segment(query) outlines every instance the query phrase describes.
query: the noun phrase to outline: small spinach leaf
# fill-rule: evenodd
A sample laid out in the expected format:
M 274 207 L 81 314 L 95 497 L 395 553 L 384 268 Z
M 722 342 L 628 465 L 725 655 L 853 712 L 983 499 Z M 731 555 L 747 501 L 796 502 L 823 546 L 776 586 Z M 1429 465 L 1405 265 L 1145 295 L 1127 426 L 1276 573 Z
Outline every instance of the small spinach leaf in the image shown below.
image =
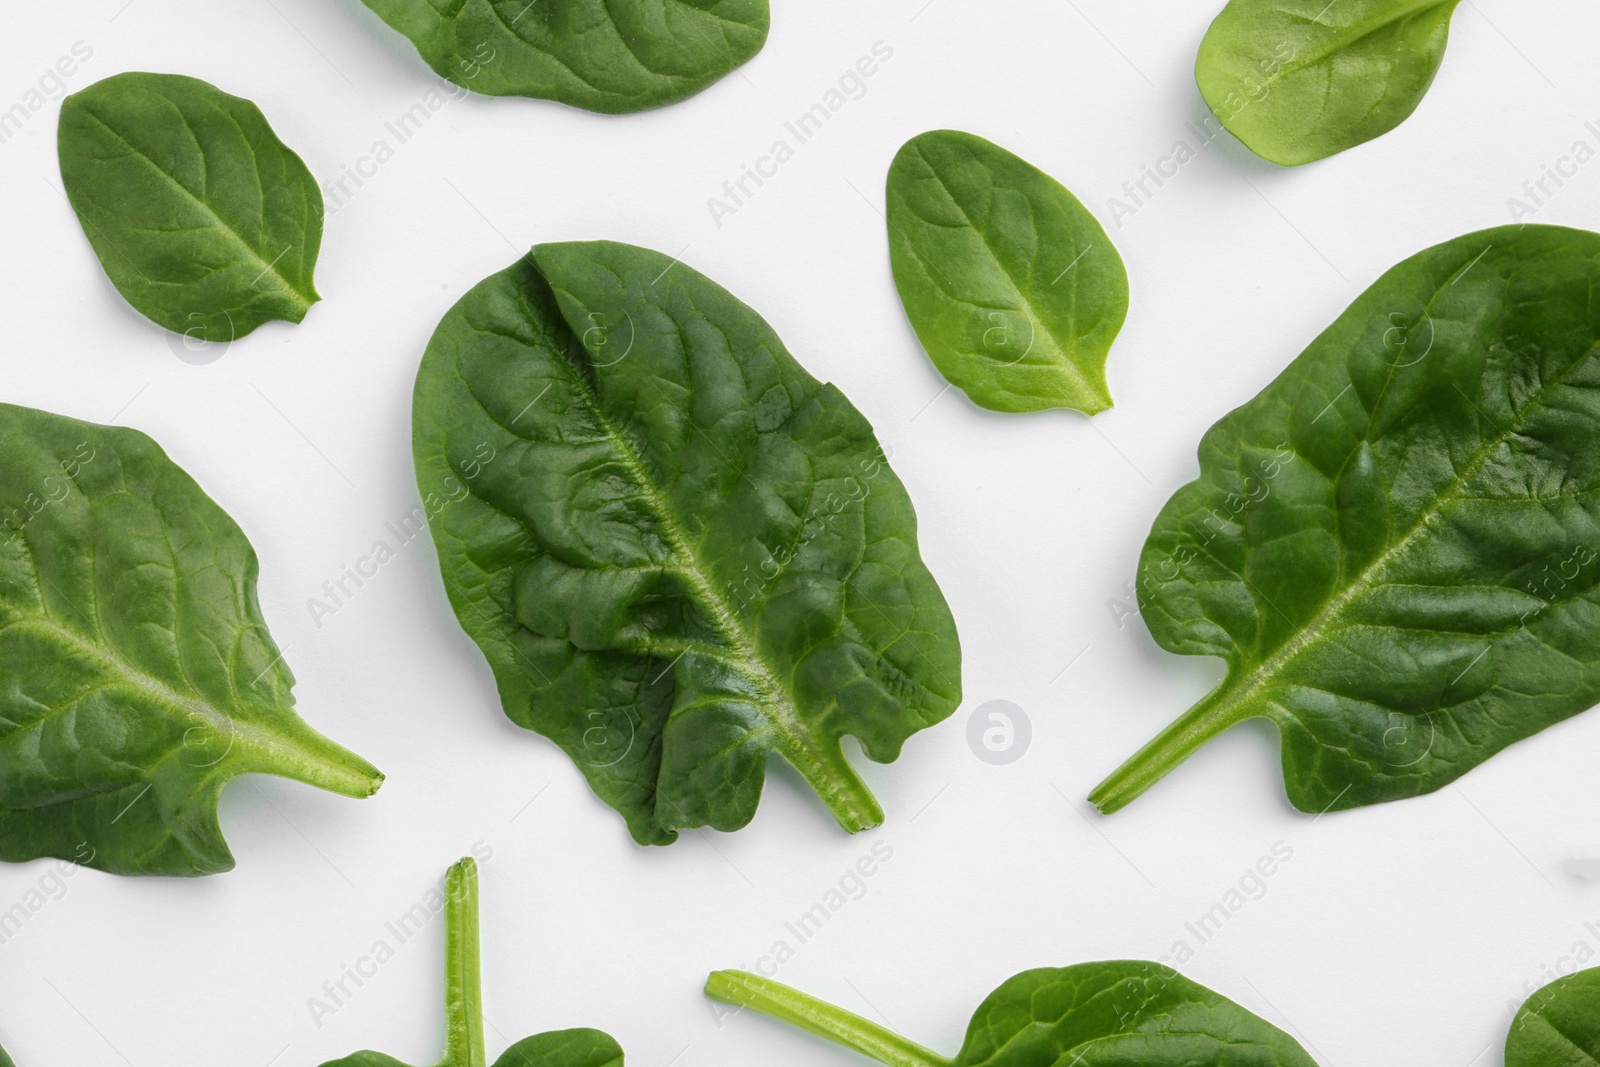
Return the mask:
M 772 751 L 796 767 L 848 830 L 878 825 L 883 812 L 840 749 L 847 733 L 877 762 L 893 761 L 910 735 L 949 716 L 959 701 L 959 644 L 950 611 L 918 553 L 913 506 L 863 417 L 837 389 L 808 375 L 757 313 L 687 265 L 634 245 L 598 242 L 547 245 L 471 290 L 444 318 L 428 347 L 414 389 L 414 458 L 448 593 L 461 624 L 491 662 L 507 715 L 561 745 L 641 844 L 666 844 L 683 828 L 737 829 L 753 818 Z
M 312 280 L 322 234 L 323 202 L 316 182 L 300 158 L 279 140 L 257 106 L 198 79 L 175 75 L 126 72 L 97 82 L 63 101 L 57 144 L 65 191 L 100 262 L 116 288 L 136 310 L 166 329 L 208 342 L 232 342 L 272 319 L 299 323 L 318 297 Z
M 478 869 L 474 860 L 466 857 L 450 868 L 446 878 L 444 905 L 446 940 L 446 1048 L 438 1067 L 488 1067 L 482 1007 Z M 512 1045 L 495 1062 L 495 1067 L 623 1067 L 624 1052 L 609 1035 L 593 1029 L 575 1029 L 539 1034 Z M 408 1067 L 403 1062 L 381 1053 L 364 1051 L 326 1063 L 321 1067 Z
M 234 866 L 216 818 L 222 785 L 242 773 L 277 774 L 359 799 L 375 792 L 383 778 L 371 765 L 312 730 L 293 712 L 292 676 L 265 625 L 256 599 L 257 558 L 241 530 L 149 437 L 130 429 L 94 425 L 30 409 L 0 404 L 0 860 L 19 862 L 50 855 L 116 873 L 185 876 L 215 873 Z
M 3 1048 L 0 1048 L 0 1067 L 14 1067 L 13 1061 L 12 1061 Z
M 465 88 L 488 95 L 546 98 L 599 113 L 629 113 L 667 105 L 694 95 L 750 60 L 765 44 L 770 20 L 768 0 L 364 0 L 386 23 L 409 38 L 435 73 Z
M 705 988 L 709 997 L 740 1008 L 748 1007 L 792 1024 L 892 1067 L 1140 1067 L 1317 1067 L 1295 1039 L 1236 1004 L 1160 964 L 1138 961 L 1114 961 L 1026 971 L 1012 977 L 987 997 L 972 1018 L 964 1044 L 954 1059 L 943 1057 L 872 1022 L 765 978 L 738 971 L 713 972 Z
M 1543 988 L 1526 1001 L 1515 1017 L 1506 1044 L 1505 1067 L 1595 1067 L 1600 1064 L 1600 969 L 1592 969 L 1565 977 Z
M 1389 132 L 1416 111 L 1443 61 L 1451 19 L 1458 0 L 1230 0 L 1203 38 L 1195 69 L 1201 94 L 1219 121 L 1257 155 L 1280 165 L 1299 165 L 1328 157 Z
M 1099 787 L 1090 799 L 1105 813 L 1129 803 L 1214 736 L 1249 718 L 1268 718 L 1281 729 L 1286 789 L 1297 808 L 1315 813 L 1404 798 L 1438 789 L 1506 747 L 1600 702 L 1600 303 L 1600 234 L 1531 224 L 1470 234 L 1422 252 L 1383 275 L 1261 394 L 1217 423 L 1201 441 L 1199 479 L 1177 491 L 1158 517 L 1140 558 L 1140 611 L 1158 644 L 1178 654 L 1219 656 L 1228 663 L 1225 681 Z
M 887 181 L 887 216 L 892 269 L 898 291 L 916 335 L 941 373 L 984 408 L 1015 413 L 1067 406 L 1092 414 L 1112 406 L 1103 371 L 1107 355 L 1128 314 L 1128 279 L 1122 260 L 1095 217 L 1054 178 L 997 145 L 969 133 L 940 129 L 907 141 L 893 161 Z

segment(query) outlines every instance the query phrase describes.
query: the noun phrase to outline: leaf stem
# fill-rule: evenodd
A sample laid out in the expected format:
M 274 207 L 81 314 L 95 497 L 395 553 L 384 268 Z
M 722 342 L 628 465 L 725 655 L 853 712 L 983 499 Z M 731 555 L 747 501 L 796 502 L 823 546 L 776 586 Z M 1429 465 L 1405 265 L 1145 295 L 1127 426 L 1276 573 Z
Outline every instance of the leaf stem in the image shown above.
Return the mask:
M 952 1067 L 954 1062 L 857 1015 L 820 1001 L 785 985 L 741 971 L 716 971 L 709 976 L 704 992 L 711 998 L 741 1008 L 749 1007 L 863 1054 L 889 1067 Z
M 818 795 L 843 828 L 853 834 L 881 825 L 885 817 L 881 806 L 859 774 L 851 765 L 837 742 L 823 738 L 820 745 L 801 746 L 785 743 L 778 746 L 783 756 L 802 776 Z
M 284 728 L 263 729 L 249 723 L 225 723 L 216 729 L 231 732 L 226 748 L 238 749 L 243 771 L 271 774 L 314 786 L 342 796 L 363 799 L 376 794 L 385 776 L 363 758 L 297 720 Z M 197 762 L 209 756 L 209 749 L 199 749 L 193 759 Z M 190 732 L 200 736 L 202 731 L 198 728 Z M 207 737 L 206 744 L 216 744 Z
M 1143 794 L 1209 741 L 1250 716 L 1240 716 L 1232 686 L 1225 683 L 1191 708 L 1131 757 L 1091 792 L 1088 799 L 1102 814 L 1109 815 L 1125 807 Z
M 447 1036 L 445 1054 L 440 1067 L 487 1067 L 481 991 L 478 873 L 475 861 L 470 856 L 453 865 L 447 874 L 445 891 L 446 959 L 446 1002 Z

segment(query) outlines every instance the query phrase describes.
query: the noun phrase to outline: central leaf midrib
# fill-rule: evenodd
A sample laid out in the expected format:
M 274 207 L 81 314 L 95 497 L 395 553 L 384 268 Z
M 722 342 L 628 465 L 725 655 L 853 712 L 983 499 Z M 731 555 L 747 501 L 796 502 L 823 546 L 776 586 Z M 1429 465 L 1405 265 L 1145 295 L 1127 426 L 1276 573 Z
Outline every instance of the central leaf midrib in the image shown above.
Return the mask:
M 1565 383 L 1567 377 L 1595 355 L 1591 348 L 1546 383 L 1515 416 L 1509 426 L 1484 444 L 1433 502 L 1422 510 L 1410 529 L 1387 548 L 1339 593 L 1326 602 L 1316 615 L 1268 658 L 1237 683 L 1228 685 L 1218 693 L 1209 710 L 1212 717 L 1227 719 L 1263 689 L 1304 650 L 1322 639 L 1329 628 L 1353 601 L 1376 587 L 1379 574 L 1427 534 L 1433 521 L 1460 498 L 1471 479 L 1494 452 L 1518 434 L 1527 416 L 1539 408 L 1548 392 Z
M 1371 23 L 1362 26 L 1354 33 L 1347 36 L 1339 36 L 1356 27 L 1348 27 L 1334 30 L 1335 37 L 1326 47 L 1316 50 L 1301 60 L 1291 60 L 1276 72 L 1266 78 L 1263 87 L 1269 88 L 1291 74 L 1299 73 L 1406 19 L 1426 12 L 1433 8 L 1446 7 L 1454 8 L 1460 0 L 1414 0 L 1411 4 L 1388 13 Z
M 604 410 L 598 394 L 567 360 L 557 353 L 554 361 L 563 367 L 591 409 L 603 433 L 614 443 L 620 461 L 639 487 L 680 564 L 673 570 L 690 583 L 727 641 L 742 658 L 738 664 L 767 698 L 764 709 L 773 728 L 790 743 L 784 754 L 796 756 L 816 745 L 811 732 L 799 715 L 796 701 L 779 680 L 779 675 L 765 659 L 755 641 L 705 571 L 705 566 L 675 517 L 664 490 L 657 485 L 633 443 Z M 573 335 L 572 341 L 587 357 L 589 353 Z M 563 322 L 570 334 L 571 326 Z
M 142 161 L 155 173 L 213 221 L 218 229 L 225 233 L 252 259 L 264 267 L 259 277 L 269 274 L 277 279 L 283 288 L 300 302 L 304 310 L 309 310 L 312 300 L 309 294 L 303 292 L 277 269 L 275 260 L 269 261 L 248 242 L 246 238 L 205 201 L 193 193 L 174 177 L 169 174 L 150 157 L 126 139 L 112 126 L 85 105 L 82 109 L 84 113 L 124 146 L 130 153 Z

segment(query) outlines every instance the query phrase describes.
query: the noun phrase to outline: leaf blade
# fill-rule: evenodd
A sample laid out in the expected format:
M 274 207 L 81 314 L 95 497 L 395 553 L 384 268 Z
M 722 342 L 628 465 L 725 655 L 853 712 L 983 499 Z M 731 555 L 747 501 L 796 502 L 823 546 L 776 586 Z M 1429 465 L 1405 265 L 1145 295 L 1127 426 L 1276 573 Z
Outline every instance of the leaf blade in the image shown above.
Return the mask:
M 949 610 L 915 551 L 915 515 L 865 422 L 838 391 L 809 377 L 760 317 L 710 280 L 648 249 L 596 242 L 550 246 L 481 285 L 441 323 L 418 378 L 414 442 L 424 498 L 453 482 L 464 487 L 430 522 L 457 618 L 490 657 L 508 716 L 560 743 L 641 843 L 665 843 L 692 825 L 735 830 L 754 816 L 769 750 L 794 763 L 845 824 L 874 825 L 882 814 L 839 749 L 844 733 L 855 735 L 872 759 L 890 762 L 910 735 L 950 714 L 959 696 L 958 650 Z M 497 459 L 468 478 L 464 461 L 485 441 Z
M 1158 518 L 1140 561 L 1140 605 L 1157 643 L 1179 654 L 1220 655 L 1230 666 L 1224 684 L 1098 789 L 1093 800 L 1107 812 L 1127 803 L 1212 736 L 1246 718 L 1266 717 L 1281 727 L 1286 789 L 1300 810 L 1320 812 L 1403 798 L 1440 788 L 1510 744 L 1589 708 L 1600 696 L 1600 647 L 1588 637 L 1600 533 L 1586 503 L 1597 474 L 1589 438 L 1600 416 L 1593 387 L 1600 325 L 1586 305 L 1598 235 L 1553 227 L 1508 227 L 1465 236 L 1416 255 L 1385 274 L 1257 398 L 1216 424 L 1201 444 L 1201 478 L 1178 491 Z
M 914 137 L 897 153 L 887 179 L 887 216 L 892 267 L 898 293 L 921 343 L 942 374 L 982 407 L 1011 413 L 1069 406 L 1092 415 L 1112 406 L 1103 368 L 1128 309 L 1128 281 L 1122 260 L 1097 220 L 1054 178 L 997 145 L 962 131 L 938 130 Z
M 265 627 L 255 595 L 257 558 L 239 528 L 152 440 L 134 430 L 98 426 L 24 408 L 0 407 L 0 665 L 13 684 L 0 694 L 0 858 L 13 862 L 51 855 L 117 873 L 199 875 L 230 869 L 233 862 L 216 821 L 216 801 L 225 782 L 243 773 L 276 773 L 357 798 L 375 792 L 383 777 L 368 763 L 313 731 L 293 710 L 293 678 Z
M 1506 1042 L 1505 1067 L 1593 1067 L 1600 1062 L 1600 969 L 1591 969 L 1567 976 L 1542 988 L 1522 1005 L 1514 1019 Z
M 58 136 L 58 154 L 65 191 L 103 268 L 119 292 L 137 311 L 164 328 L 200 340 L 223 343 L 242 337 L 269 320 L 300 322 L 319 299 L 312 279 L 322 232 L 322 195 L 304 162 L 279 139 L 255 104 L 185 76 L 129 72 L 101 80 L 63 101 Z
M 1325 158 L 1391 131 L 1416 111 L 1443 61 L 1451 18 L 1460 0 L 1347 0 L 1331 5 L 1322 0 L 1230 0 L 1204 36 L 1196 63 L 1196 76 L 1203 98 L 1220 121 L 1256 154 L 1279 165 L 1294 166 Z

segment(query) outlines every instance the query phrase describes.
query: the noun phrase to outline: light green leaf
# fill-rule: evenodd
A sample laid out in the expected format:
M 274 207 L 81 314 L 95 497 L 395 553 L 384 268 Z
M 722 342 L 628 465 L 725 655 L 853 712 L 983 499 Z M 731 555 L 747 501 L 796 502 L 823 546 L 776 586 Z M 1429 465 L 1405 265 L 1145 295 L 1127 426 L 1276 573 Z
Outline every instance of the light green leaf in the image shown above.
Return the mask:
M 1114 961 L 1021 972 L 990 994 L 974 1014 L 964 1044 L 955 1058 L 946 1058 L 865 1019 L 767 979 L 739 971 L 713 972 L 705 989 L 709 997 L 741 1008 L 748 1007 L 792 1024 L 892 1067 L 1263 1067 L 1317 1067 L 1296 1040 L 1233 1002 L 1161 965 L 1140 961 Z
M 489 658 L 507 715 L 559 743 L 640 843 L 668 843 L 684 828 L 737 829 L 754 817 L 771 752 L 794 765 L 848 830 L 877 825 L 882 811 L 841 752 L 841 738 L 854 735 L 872 760 L 893 761 L 910 735 L 947 717 L 959 702 L 959 646 L 949 610 L 917 552 L 915 512 L 864 418 L 838 390 L 811 378 L 757 313 L 687 266 L 644 248 L 598 242 L 547 245 L 471 290 L 441 322 L 423 360 L 415 391 L 413 451 L 447 590 L 460 622 Z
M 1230 0 L 1202 40 L 1195 70 L 1200 91 L 1216 117 L 1251 150 L 1267 160 L 1284 165 L 1298 165 L 1325 158 L 1389 132 L 1416 111 L 1443 61 L 1451 19 L 1458 0 Z
M 446 878 L 444 912 L 446 935 L 446 1049 L 437 1067 L 488 1067 L 481 982 L 479 880 L 476 861 L 466 857 L 450 868 Z M 494 1067 L 623 1067 L 624 1052 L 610 1036 L 597 1030 L 577 1029 L 539 1034 L 512 1045 L 495 1062 Z M 326 1063 L 321 1067 L 408 1067 L 403 1062 L 381 1053 L 364 1051 Z
M 769 26 L 768 0 L 364 0 L 389 25 L 409 38 L 435 73 L 465 88 L 489 95 L 545 98 L 597 112 L 624 114 L 668 105 L 696 94 L 751 59 L 764 46 Z
M 215 873 L 234 866 L 217 821 L 217 799 L 225 783 L 243 773 L 277 774 L 356 798 L 370 796 L 383 779 L 368 763 L 313 731 L 293 712 L 292 675 L 265 626 L 256 598 L 257 558 L 240 529 L 150 438 L 134 430 L 93 425 L 26 408 L 0 404 L 0 859 L 18 862 L 51 855 L 117 873 L 185 876 Z
M 903 145 L 890 168 L 887 186 L 887 215 L 892 269 L 901 300 L 920 341 L 941 373 L 982 407 L 1011 413 L 1069 406 L 1093 415 L 1112 406 L 1103 365 L 1128 312 L 1128 281 L 1123 262 L 1099 223 L 1061 183 L 1008 151 L 972 134 L 945 130 L 922 134 Z
M 1561 979 L 1543 988 L 1526 1001 L 1515 1017 L 1506 1044 L 1505 1067 L 1595 1067 L 1600 1064 L 1600 969 L 1591 969 Z
M 1471 234 L 1424 251 L 1387 272 L 1262 393 L 1211 428 L 1200 445 L 1200 477 L 1176 493 L 1156 520 L 1138 567 L 1140 610 L 1158 644 L 1176 654 L 1221 656 L 1229 667 L 1225 682 L 1113 775 L 1090 798 L 1107 813 L 1130 802 L 1212 737 L 1249 718 L 1267 718 L 1280 728 L 1288 796 L 1303 811 L 1320 812 L 1409 797 L 1441 788 L 1502 749 L 1600 702 L 1600 303 L 1600 234 L 1531 224 Z
M 300 158 L 279 140 L 256 105 L 191 77 L 126 72 L 96 83 L 63 101 L 57 141 L 65 191 L 100 262 L 116 288 L 137 311 L 167 329 L 204 342 L 229 342 L 274 319 L 299 323 L 318 297 L 312 280 L 322 234 L 322 195 Z

